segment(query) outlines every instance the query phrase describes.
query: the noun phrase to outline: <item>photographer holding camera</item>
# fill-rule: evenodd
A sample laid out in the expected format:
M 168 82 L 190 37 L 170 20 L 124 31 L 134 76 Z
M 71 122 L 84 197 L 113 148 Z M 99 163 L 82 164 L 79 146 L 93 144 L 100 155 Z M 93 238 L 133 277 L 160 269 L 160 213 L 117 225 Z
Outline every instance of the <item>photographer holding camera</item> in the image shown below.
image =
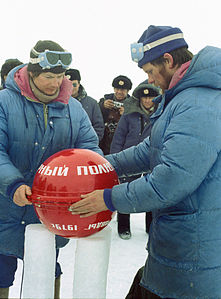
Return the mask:
M 114 89 L 114 93 L 109 94 L 105 94 L 103 98 L 99 102 L 105 125 L 105 129 L 103 138 L 100 143 L 100 147 L 105 154 L 110 154 L 110 147 L 114 133 L 121 116 L 124 112 L 123 101 L 129 97 L 128 92 L 132 89 L 132 84 L 131 80 L 127 77 L 122 75 L 120 75 L 113 79 L 112 86 Z

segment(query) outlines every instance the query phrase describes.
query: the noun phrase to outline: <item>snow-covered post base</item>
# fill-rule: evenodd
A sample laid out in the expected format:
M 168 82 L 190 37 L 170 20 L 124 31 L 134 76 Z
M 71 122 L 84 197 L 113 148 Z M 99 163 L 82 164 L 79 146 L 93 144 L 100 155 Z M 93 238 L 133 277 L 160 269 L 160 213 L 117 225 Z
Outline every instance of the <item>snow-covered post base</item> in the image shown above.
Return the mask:
M 22 290 L 22 299 L 43 299 L 54 298 L 54 291 L 55 269 L 56 256 L 55 243 L 55 235 L 50 232 L 46 229 L 44 225 L 40 224 L 31 224 L 26 227 L 25 238 L 24 261 L 24 272 Z
M 73 298 L 76 299 L 91 298 L 102 299 L 106 298 L 106 292 L 107 276 L 109 259 L 111 239 L 111 227 L 107 227 L 99 232 L 86 238 L 78 239 L 77 241 L 75 257 L 74 273 L 73 290 Z
M 48 299 L 54 298 L 55 262 L 56 264 L 55 235 L 49 231 L 43 224 L 31 224 L 26 227 L 25 238 L 24 269 L 21 299 Z M 77 239 L 75 256 L 73 286 L 73 298 L 76 299 L 91 299 L 106 299 L 106 291 L 108 267 L 110 251 L 111 237 L 111 227 L 107 227 L 99 232 L 88 237 Z

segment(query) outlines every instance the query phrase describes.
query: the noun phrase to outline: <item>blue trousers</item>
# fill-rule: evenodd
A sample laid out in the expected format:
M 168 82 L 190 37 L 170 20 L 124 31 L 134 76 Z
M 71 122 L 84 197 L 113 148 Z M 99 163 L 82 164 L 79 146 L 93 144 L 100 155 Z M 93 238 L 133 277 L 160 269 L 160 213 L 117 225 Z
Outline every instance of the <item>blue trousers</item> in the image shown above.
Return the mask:
M 9 256 L 3 255 L 0 254 L 0 288 L 7 288 L 13 285 L 14 279 L 15 277 L 15 273 L 17 269 L 17 258 L 13 256 Z M 56 257 L 55 276 L 56 278 L 60 276 L 62 273 L 60 265 L 57 261 L 59 251 L 60 250 L 56 249 Z

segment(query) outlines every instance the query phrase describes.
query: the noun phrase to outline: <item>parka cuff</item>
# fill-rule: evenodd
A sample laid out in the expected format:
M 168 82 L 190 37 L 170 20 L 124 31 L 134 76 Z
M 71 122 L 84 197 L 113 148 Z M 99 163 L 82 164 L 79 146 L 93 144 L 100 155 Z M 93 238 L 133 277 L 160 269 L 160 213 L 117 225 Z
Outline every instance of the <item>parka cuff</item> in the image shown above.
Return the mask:
M 18 180 L 13 183 L 14 184 L 9 185 L 9 186 L 7 190 L 7 196 L 11 199 L 13 200 L 14 194 L 18 187 L 22 185 L 25 185 L 25 182 L 22 180 Z
M 112 189 L 104 189 L 104 195 L 103 193 L 104 199 L 104 201 L 107 207 L 107 208 L 113 212 L 116 210 L 114 206 L 113 205 L 111 198 Z

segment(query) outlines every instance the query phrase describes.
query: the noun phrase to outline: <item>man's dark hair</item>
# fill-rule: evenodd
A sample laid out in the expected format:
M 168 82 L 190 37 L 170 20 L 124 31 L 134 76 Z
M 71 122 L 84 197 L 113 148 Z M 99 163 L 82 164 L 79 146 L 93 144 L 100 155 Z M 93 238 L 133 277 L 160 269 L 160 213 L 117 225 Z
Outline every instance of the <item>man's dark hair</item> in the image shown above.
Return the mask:
M 186 62 L 192 59 L 193 58 L 193 54 L 185 47 L 183 47 L 174 50 L 168 53 L 173 57 L 174 66 L 175 65 L 176 65 L 180 66 Z M 151 64 L 155 65 L 159 65 L 165 63 L 166 59 L 162 56 L 150 62 Z
M 4 80 L 4 76 L 7 76 L 10 71 L 11 70 L 17 66 L 21 65 L 22 64 L 24 63 L 22 62 L 17 59 L 7 59 L 4 63 L 1 68 L 1 80 L 5 81 Z

